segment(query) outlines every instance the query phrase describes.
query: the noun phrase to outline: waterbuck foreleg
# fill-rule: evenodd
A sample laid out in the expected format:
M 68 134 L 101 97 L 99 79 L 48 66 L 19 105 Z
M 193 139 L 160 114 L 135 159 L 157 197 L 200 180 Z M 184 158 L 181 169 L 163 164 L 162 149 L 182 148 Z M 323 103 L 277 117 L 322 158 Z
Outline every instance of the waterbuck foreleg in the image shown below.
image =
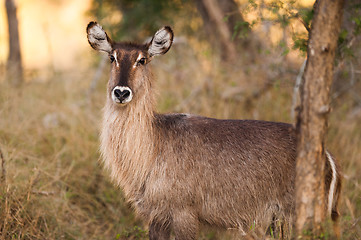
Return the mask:
M 169 222 L 167 222 L 165 223 L 154 220 L 150 222 L 149 229 L 149 239 L 152 240 L 169 240 L 170 238 L 170 234 L 171 230 Z
M 175 240 L 195 240 L 197 236 L 198 228 L 199 221 L 195 214 L 194 214 L 190 211 L 186 209 L 181 209 L 183 210 L 174 211 L 173 214 L 173 228 L 175 236 Z

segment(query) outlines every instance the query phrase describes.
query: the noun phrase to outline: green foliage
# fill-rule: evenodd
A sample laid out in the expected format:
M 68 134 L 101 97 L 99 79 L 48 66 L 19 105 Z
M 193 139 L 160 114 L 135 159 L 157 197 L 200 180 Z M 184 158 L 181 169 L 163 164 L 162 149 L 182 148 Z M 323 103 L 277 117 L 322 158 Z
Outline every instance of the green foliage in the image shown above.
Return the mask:
M 342 29 L 340 32 L 338 41 L 338 45 L 344 44 L 345 43 L 347 39 L 348 31 L 346 29 Z
M 270 225 L 269 229 L 271 237 L 271 238 L 275 238 L 273 231 L 273 229 Z
M 297 15 L 300 19 L 306 28 L 307 29 L 309 30 L 311 27 L 311 22 L 314 15 L 314 10 L 309 8 L 300 8 L 298 11 Z
M 254 9 L 255 9 L 259 6 L 258 5 L 255 0 L 248 0 L 249 6 Z
M 343 60 L 348 59 L 348 60 L 353 59 L 356 57 L 353 47 L 355 43 L 355 39 L 359 37 L 361 33 L 361 4 L 353 4 L 353 1 L 350 1 L 346 6 L 344 10 L 344 18 L 342 26 L 343 27 L 340 32 L 338 40 L 337 59 L 339 61 Z
M 247 38 L 249 32 L 250 26 L 251 28 L 254 23 L 250 23 L 246 21 L 237 21 L 234 27 L 234 30 L 232 35 L 232 39 L 233 41 L 236 37 L 239 38 Z
M 187 0 L 121 0 L 117 1 L 105 0 L 93 0 L 92 8 L 90 12 L 110 33 L 117 40 L 135 40 L 142 41 L 147 37 L 151 36 L 161 25 L 174 25 L 177 20 L 188 19 L 189 23 L 200 14 L 194 14 L 197 12 L 195 2 Z M 233 27 L 232 40 L 241 39 L 247 39 L 252 28 L 256 25 L 265 22 L 270 22 L 274 25 L 278 25 L 289 33 L 293 42 L 289 48 L 283 38 L 278 44 L 281 50 L 281 55 L 287 55 L 290 51 L 290 49 L 297 50 L 303 55 L 307 53 L 308 33 L 311 28 L 312 19 L 314 14 L 313 7 L 303 5 L 297 1 L 292 0 L 288 1 L 281 1 L 277 0 L 267 1 L 248 0 L 248 3 L 242 6 L 240 10 L 242 15 L 246 15 L 250 13 L 256 13 L 257 17 L 251 21 L 240 20 L 235 22 Z M 360 34 L 361 30 L 361 16 L 359 12 L 361 4 L 350 4 L 350 9 L 345 11 L 350 11 L 350 20 L 354 26 L 351 32 L 347 29 L 343 29 L 340 34 L 339 41 L 339 56 L 352 56 L 352 51 L 346 46 L 350 39 L 350 35 L 356 36 Z M 225 15 L 223 20 L 227 22 L 237 11 Z M 304 28 L 294 28 L 294 24 L 303 25 Z
M 352 20 L 355 24 L 354 34 L 357 35 L 359 35 L 361 31 L 361 16 L 356 16 L 352 18 Z M 360 6 L 359 8 L 361 8 Z
M 282 51 L 281 55 L 284 56 L 288 54 L 290 50 L 285 41 L 281 40 L 279 43 L 279 46 Z
M 293 43 L 292 49 L 300 51 L 303 56 L 307 50 L 308 34 L 313 16 L 313 9 L 309 7 L 305 7 L 301 5 L 296 1 L 277 1 L 261 2 L 253 0 L 249 0 L 244 12 L 245 13 L 252 12 L 258 15 L 256 19 L 251 22 L 253 23 L 247 23 L 250 28 L 257 24 L 270 23 L 274 26 L 279 26 L 283 31 L 287 31 L 291 36 Z M 281 55 L 286 55 L 289 53 L 290 49 L 285 41 L 285 39 L 281 39 L 278 44 L 281 50 Z M 294 28 L 293 24 L 303 25 L 303 28 Z
M 294 42 L 293 49 L 297 49 L 301 51 L 301 53 L 305 54 L 307 52 L 308 36 L 309 35 L 302 33 L 304 34 L 294 34 L 292 37 L 292 38 Z
M 167 25 L 173 25 L 175 20 L 175 15 L 184 10 L 187 0 L 174 1 L 154 0 L 121 0 L 117 1 L 105 0 L 93 0 L 92 8 L 90 14 L 94 15 L 101 24 L 108 29 L 110 29 L 111 35 L 118 39 L 127 40 L 144 40 L 145 37 L 151 36 L 160 26 Z
M 126 239 L 139 240 L 143 240 L 148 239 L 148 236 L 147 231 L 138 226 L 134 226 L 132 229 L 128 230 L 124 230 L 121 234 L 117 234 L 115 239 Z
M 93 6 L 90 12 L 107 29 L 114 38 L 124 40 L 137 40 L 143 41 L 145 37 L 151 36 L 159 27 L 166 24 L 173 25 L 178 20 L 186 19 L 190 22 L 195 18 L 199 17 L 199 13 L 193 14 L 197 12 L 195 2 L 187 0 L 172 0 L 168 1 L 158 0 L 121 0 L 117 1 L 105 0 L 93 0 Z M 243 19 L 234 22 L 232 36 L 232 40 L 241 39 L 248 39 L 251 28 L 262 22 L 270 22 L 284 29 L 288 28 L 293 21 L 300 21 L 307 30 L 310 26 L 313 15 L 313 10 L 299 5 L 296 1 L 276 1 L 262 2 L 254 0 L 248 0 L 248 3 L 241 10 L 241 14 L 246 15 L 251 12 L 257 12 L 262 13 L 257 18 L 247 22 Z M 304 36 L 306 32 L 295 31 L 291 31 L 291 36 L 294 41 L 292 49 L 297 49 L 304 53 L 307 48 L 307 37 Z M 290 49 L 286 47 L 280 41 L 282 55 L 287 55 Z M 234 11 L 224 16 L 223 20 L 228 22 L 232 16 L 238 12 Z

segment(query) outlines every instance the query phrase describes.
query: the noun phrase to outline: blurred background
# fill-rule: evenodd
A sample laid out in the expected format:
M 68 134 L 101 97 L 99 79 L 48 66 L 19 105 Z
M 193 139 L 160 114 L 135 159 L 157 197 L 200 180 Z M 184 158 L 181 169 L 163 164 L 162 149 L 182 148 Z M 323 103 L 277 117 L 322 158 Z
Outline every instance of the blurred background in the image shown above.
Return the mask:
M 298 102 L 297 84 L 303 74 L 307 48 L 308 32 L 313 14 L 313 0 L 194 0 L 47 0 L 0 0 L 0 239 L 146 239 L 147 230 L 143 223 L 133 215 L 120 190 L 113 186 L 99 161 L 98 140 L 102 107 L 105 101 L 105 89 L 109 70 L 108 57 L 92 50 L 87 41 L 85 29 L 89 21 L 98 21 L 114 41 L 149 41 L 155 31 L 165 25 L 172 26 L 175 36 L 174 44 L 168 53 L 152 61 L 158 99 L 157 108 L 159 112 L 185 112 L 219 118 L 257 119 L 294 123 L 294 108 Z M 342 164 L 344 181 L 341 208 L 341 223 L 344 239 L 361 239 L 361 233 L 361 80 L 361 62 L 361 1 L 350 0 L 346 2 L 335 65 L 332 95 L 332 110 L 329 120 L 329 130 L 326 145 Z M 201 233 L 200 239 L 224 239 L 225 235 L 211 231 Z

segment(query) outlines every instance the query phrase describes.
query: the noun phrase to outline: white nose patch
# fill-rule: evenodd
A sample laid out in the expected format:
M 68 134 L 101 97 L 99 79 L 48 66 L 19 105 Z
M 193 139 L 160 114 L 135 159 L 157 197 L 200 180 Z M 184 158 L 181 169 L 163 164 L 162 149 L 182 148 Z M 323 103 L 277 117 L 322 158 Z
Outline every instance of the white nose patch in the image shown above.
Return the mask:
M 133 96 L 132 91 L 129 87 L 120 86 L 116 86 L 112 91 L 111 97 L 112 97 L 113 102 L 117 103 L 118 104 L 125 104 L 131 101 Z M 124 97 L 124 99 L 119 99 L 119 95 L 117 98 L 115 91 L 116 93 L 116 90 L 119 90 L 122 94 L 124 91 L 128 91 L 129 93 L 129 95 Z

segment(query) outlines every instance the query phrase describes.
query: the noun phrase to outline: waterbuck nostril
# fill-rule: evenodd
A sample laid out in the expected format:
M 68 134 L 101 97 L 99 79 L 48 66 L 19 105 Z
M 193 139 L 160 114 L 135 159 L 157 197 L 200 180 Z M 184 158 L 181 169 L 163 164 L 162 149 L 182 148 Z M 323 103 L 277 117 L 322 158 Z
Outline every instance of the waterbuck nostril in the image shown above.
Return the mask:
M 127 87 L 115 87 L 113 91 L 113 100 L 117 103 L 126 103 L 132 100 L 132 95 L 131 90 Z
M 123 98 L 125 99 L 129 97 L 130 96 L 130 92 L 131 91 L 125 90 L 121 93 Z
M 114 96 L 119 99 L 119 97 L 120 99 L 122 94 L 121 91 L 119 89 L 115 89 L 114 92 Z

